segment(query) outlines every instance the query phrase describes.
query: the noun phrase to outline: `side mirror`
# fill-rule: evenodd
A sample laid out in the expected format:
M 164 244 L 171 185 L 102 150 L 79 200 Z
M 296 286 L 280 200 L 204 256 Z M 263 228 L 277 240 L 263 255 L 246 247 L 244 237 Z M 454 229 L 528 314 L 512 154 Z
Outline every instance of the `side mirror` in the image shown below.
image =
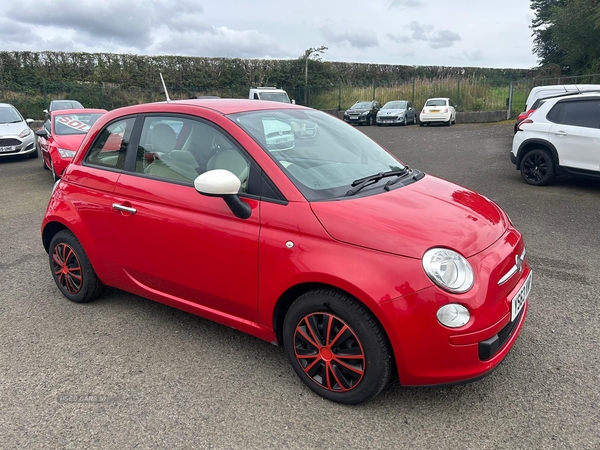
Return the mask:
M 45 109 L 42 111 L 46 114 L 48 114 L 48 110 L 46 109 Z
M 26 123 L 29 125 L 34 122 L 34 120 L 30 118 L 28 118 L 27 120 L 26 118 Z
M 238 195 L 241 183 L 238 177 L 228 170 L 220 169 L 214 169 L 206 172 L 198 176 L 194 181 L 194 187 L 202 195 L 217 197 L 222 197 L 236 217 L 243 219 L 248 219 L 251 215 L 251 207 L 240 199 Z
M 48 135 L 46 129 L 42 128 L 37 130 L 36 129 L 35 134 L 38 136 L 46 138 Z
M 296 104 L 295 99 L 292 99 L 291 103 L 294 104 Z

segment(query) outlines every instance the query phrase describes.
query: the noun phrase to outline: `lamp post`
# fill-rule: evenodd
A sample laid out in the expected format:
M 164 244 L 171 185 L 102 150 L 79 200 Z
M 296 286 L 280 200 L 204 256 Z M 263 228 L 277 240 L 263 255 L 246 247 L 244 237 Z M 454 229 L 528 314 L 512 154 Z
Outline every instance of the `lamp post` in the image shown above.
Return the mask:
M 311 56 L 316 60 L 320 60 L 319 55 L 329 48 L 325 46 L 321 46 L 317 48 L 310 48 L 305 51 L 303 57 L 305 60 L 305 78 L 304 101 L 304 106 L 309 106 L 307 105 L 308 97 L 308 62 Z

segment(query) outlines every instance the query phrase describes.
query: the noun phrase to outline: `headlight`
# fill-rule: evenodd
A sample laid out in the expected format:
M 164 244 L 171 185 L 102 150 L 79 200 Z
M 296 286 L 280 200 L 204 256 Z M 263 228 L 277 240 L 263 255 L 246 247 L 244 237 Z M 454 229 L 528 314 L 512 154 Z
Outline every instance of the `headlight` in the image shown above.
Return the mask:
M 369 114 L 369 111 L 364 111 L 366 112 L 361 113 L 361 116 L 364 116 Z
M 463 306 L 459 304 L 447 304 L 442 307 L 438 310 L 436 315 L 439 322 L 443 325 L 447 327 L 454 328 L 460 327 L 468 323 L 470 319 L 470 314 L 468 310 Z
M 63 148 L 58 148 L 58 151 L 61 157 L 66 158 L 71 158 L 74 156 L 76 152 L 72 150 L 62 149 Z
M 19 137 L 22 138 L 23 138 L 30 135 L 32 132 L 33 131 L 29 128 L 26 128 L 19 133 Z
M 455 293 L 462 293 L 466 292 L 472 287 L 474 280 L 474 276 L 473 271 L 468 261 L 462 256 L 456 252 L 445 248 L 434 248 L 427 251 L 422 258 L 422 264 L 425 272 L 432 281 L 445 290 Z

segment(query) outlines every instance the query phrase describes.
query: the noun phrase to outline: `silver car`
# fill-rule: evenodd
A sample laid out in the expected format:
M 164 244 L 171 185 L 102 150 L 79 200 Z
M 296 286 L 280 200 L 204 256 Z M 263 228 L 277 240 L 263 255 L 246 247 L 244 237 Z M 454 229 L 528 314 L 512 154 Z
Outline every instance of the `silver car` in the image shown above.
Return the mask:
M 38 154 L 35 134 L 31 129 L 29 125 L 33 122 L 33 119 L 24 119 L 17 109 L 12 105 L 5 103 L 0 103 L 0 157 L 14 155 L 27 155 L 32 158 L 37 158 Z
M 377 126 L 396 124 L 402 124 L 404 125 L 417 123 L 417 114 L 411 102 L 403 100 L 394 100 L 386 103 L 377 113 L 376 122 Z

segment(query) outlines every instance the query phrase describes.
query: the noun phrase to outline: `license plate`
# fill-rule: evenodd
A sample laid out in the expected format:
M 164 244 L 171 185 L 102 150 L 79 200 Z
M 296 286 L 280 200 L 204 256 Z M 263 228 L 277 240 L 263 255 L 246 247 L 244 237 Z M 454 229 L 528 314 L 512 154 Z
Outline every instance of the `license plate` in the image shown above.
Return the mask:
M 441 111 L 439 110 L 430 110 L 430 113 L 438 113 Z
M 7 146 L 3 147 L 0 147 L 0 152 L 7 152 L 14 151 L 15 149 L 15 147 L 13 146 Z
M 357 117 L 352 117 L 351 115 L 350 120 L 356 120 L 359 118 Z
M 530 272 L 527 279 L 524 284 L 519 291 L 513 298 L 511 302 L 511 322 L 515 320 L 525 304 L 531 289 L 532 285 L 532 272 Z

